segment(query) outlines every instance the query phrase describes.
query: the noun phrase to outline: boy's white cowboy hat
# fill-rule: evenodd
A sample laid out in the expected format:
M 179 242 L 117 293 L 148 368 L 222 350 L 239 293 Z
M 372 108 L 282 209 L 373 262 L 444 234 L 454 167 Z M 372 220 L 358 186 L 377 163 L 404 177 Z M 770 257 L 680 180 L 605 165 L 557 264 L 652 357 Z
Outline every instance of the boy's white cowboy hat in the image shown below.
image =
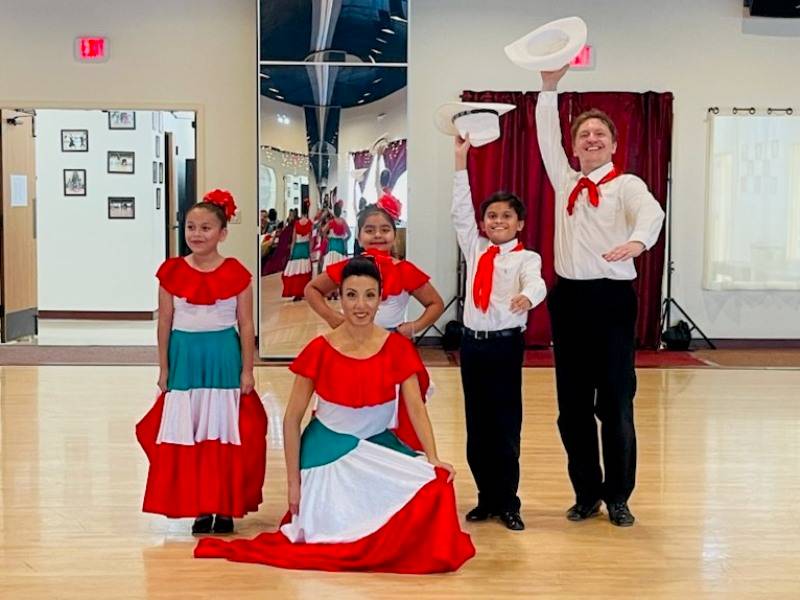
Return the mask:
M 448 135 L 464 137 L 468 134 L 472 146 L 478 147 L 490 143 L 500 137 L 499 116 L 504 114 L 515 108 L 513 104 L 478 102 L 450 102 L 442 105 L 437 109 L 434 118 L 436 126 L 440 131 Z
M 549 71 L 556 70 L 569 63 L 581 50 L 585 44 L 587 36 L 587 25 L 580 17 L 568 17 L 547 23 L 508 45 L 503 48 L 508 58 L 517 65 L 523 68 L 535 71 Z

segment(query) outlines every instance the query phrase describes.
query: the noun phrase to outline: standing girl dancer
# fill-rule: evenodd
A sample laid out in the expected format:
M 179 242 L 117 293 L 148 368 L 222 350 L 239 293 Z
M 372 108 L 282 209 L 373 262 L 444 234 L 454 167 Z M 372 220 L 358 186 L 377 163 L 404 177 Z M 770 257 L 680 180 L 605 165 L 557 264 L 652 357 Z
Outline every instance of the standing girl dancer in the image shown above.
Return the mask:
M 158 342 L 160 371 L 158 383 L 161 392 L 152 408 L 136 426 L 136 435 L 150 462 L 143 510 L 172 518 L 195 517 L 192 533 L 232 533 L 234 518 L 256 510 L 261 502 L 265 470 L 267 417 L 254 387 L 253 362 L 255 344 L 253 320 L 251 275 L 239 261 L 219 255 L 218 244 L 227 237 L 227 224 L 237 209 L 230 192 L 215 189 L 186 213 L 186 240 L 192 252 L 189 256 L 167 259 L 158 270 L 159 288 Z

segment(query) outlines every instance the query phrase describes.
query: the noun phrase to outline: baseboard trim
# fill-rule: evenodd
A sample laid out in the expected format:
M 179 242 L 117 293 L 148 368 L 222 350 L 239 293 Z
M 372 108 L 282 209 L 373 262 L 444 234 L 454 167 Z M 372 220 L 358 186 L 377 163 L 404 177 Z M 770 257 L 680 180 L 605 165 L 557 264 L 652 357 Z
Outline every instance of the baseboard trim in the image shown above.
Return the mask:
M 75 311 L 41 310 L 38 315 L 40 319 L 58 319 L 81 320 L 111 320 L 134 321 L 152 321 L 157 319 L 157 311 Z
M 724 338 L 722 339 L 710 338 L 716 347 L 720 349 L 756 349 L 760 348 L 767 349 L 796 348 L 800 348 L 800 339 L 758 339 L 736 338 Z M 690 348 L 694 350 L 701 349 L 706 349 L 709 347 L 702 338 L 693 338 Z

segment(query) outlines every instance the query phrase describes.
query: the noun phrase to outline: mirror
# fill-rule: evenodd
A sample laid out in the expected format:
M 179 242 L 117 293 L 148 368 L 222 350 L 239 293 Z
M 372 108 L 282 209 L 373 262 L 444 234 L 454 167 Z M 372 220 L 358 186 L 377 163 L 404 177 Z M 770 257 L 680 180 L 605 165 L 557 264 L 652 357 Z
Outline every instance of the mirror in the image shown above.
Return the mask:
M 356 244 L 358 211 L 389 193 L 399 202 L 400 212 L 394 253 L 404 258 L 408 204 L 406 165 L 407 134 L 406 3 L 369 0 L 333 2 L 328 13 L 318 13 L 320 2 L 261 1 L 259 86 L 260 92 L 259 173 L 260 252 L 259 353 L 265 359 L 292 359 L 311 338 L 330 329 L 302 298 L 303 285 L 330 264 L 360 251 Z M 390 5 L 400 18 L 384 15 Z M 330 298 L 330 305 L 338 310 L 338 301 Z

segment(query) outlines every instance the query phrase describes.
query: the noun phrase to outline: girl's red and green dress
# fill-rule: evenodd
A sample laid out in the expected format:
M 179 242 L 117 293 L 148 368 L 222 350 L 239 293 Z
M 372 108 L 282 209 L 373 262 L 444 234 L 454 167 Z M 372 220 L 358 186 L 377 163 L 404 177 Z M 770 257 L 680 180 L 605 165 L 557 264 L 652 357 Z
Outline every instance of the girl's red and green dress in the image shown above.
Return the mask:
M 241 263 L 232 258 L 225 259 L 221 266 L 210 272 L 199 271 L 180 257 L 167 259 L 156 274 L 162 288 L 173 296 L 174 312 L 168 350 L 168 373 L 167 390 L 158 396 L 153 406 L 136 427 L 136 435 L 150 462 L 142 510 L 174 518 L 213 514 L 241 517 L 259 508 L 265 475 L 267 415 L 257 393 L 242 394 L 240 390 L 242 365 L 240 341 L 237 329 L 237 296 L 250 285 L 251 275 Z
M 400 334 L 390 332 L 380 351 L 368 358 L 354 358 L 338 352 L 323 335 L 312 340 L 291 365 L 291 372 L 313 380 L 315 409 L 313 417 L 301 436 L 300 461 L 301 494 L 298 515 L 286 514 L 278 531 L 263 533 L 255 538 L 226 541 L 207 537 L 199 542 L 194 555 L 203 558 L 225 558 L 231 561 L 261 563 L 284 568 L 335 571 L 361 571 L 403 573 L 434 573 L 458 570 L 475 552 L 470 536 L 461 530 L 452 481 L 447 483 L 448 472 L 429 463 L 424 456 L 408 447 L 391 431 L 397 420 L 399 386 L 410 377 L 426 371 L 414 345 Z

